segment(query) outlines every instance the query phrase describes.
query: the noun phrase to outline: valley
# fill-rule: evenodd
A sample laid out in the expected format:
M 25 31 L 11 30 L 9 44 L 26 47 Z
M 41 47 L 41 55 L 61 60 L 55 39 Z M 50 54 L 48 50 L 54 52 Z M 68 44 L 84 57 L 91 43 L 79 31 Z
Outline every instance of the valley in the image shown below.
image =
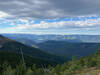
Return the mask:
M 98 75 L 100 72 L 100 62 L 99 60 L 100 56 L 100 52 L 99 47 L 100 49 L 100 43 L 95 41 L 96 42 L 84 42 L 80 41 L 80 42 L 76 40 L 72 41 L 73 40 L 60 40 L 62 39 L 54 40 L 45 40 L 45 39 L 41 41 L 35 40 L 35 41 L 25 37 L 29 37 L 27 35 L 22 38 L 16 37 L 9 35 L 11 37 L 7 37 L 8 35 L 8 33 L 6 37 L 1 35 L 0 36 L 0 62 L 1 60 L 0 64 L 2 65 L 0 68 L 1 69 L 2 69 L 4 64 L 5 66 L 5 70 L 1 70 L 0 73 L 7 74 L 5 75 L 9 74 L 16 75 L 16 71 L 19 75 L 29 75 L 27 74 L 36 75 L 56 75 L 87 75 L 85 74 L 92 75 L 90 74 Z M 22 59 L 21 49 L 22 50 L 24 55 L 25 63 L 27 67 L 26 71 L 25 71 Z M 22 36 L 21 33 L 20 36 Z M 20 70 L 20 71 L 18 70 L 19 68 Z M 30 67 L 32 68 L 27 68 Z M 37 41 L 39 42 L 36 42 Z
M 61 57 L 47 53 L 37 48 L 31 47 L 26 45 L 13 40 L 7 38 L 3 36 L 0 36 L 0 43 L 1 47 L 0 48 L 0 52 L 6 52 L 4 53 L 8 52 L 21 54 L 19 53 L 21 53 L 21 49 L 22 50 L 24 54 L 28 56 L 33 57 L 36 59 L 37 57 L 37 60 L 40 59 L 44 61 L 44 60 L 53 62 L 54 63 L 63 63 L 63 62 L 68 60 L 66 59 L 64 59 Z M 48 62 L 43 63 L 45 64 Z
M 100 47 L 100 39 L 99 41 L 100 36 L 98 35 L 41 35 L 27 34 L 23 35 L 25 34 L 1 34 L 9 38 L 17 41 L 22 43 L 36 48 L 41 49 L 41 50 L 46 52 L 52 54 L 59 56 L 68 57 L 72 58 L 72 56 L 82 57 L 87 56 L 90 54 L 94 54 Z

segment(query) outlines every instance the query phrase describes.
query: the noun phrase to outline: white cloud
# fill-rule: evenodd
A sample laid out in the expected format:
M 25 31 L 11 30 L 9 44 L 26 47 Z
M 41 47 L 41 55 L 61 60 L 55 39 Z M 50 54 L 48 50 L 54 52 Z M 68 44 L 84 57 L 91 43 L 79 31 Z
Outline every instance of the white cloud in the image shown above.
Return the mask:
M 0 11 L 0 18 L 3 18 L 11 16 L 10 14 L 9 16 L 9 14 L 2 11 Z
M 94 19 L 90 18 L 92 19 L 80 20 L 78 20 L 76 21 L 71 18 L 70 17 L 70 21 L 65 21 L 62 19 L 63 20 L 57 19 L 52 19 L 40 20 L 40 23 L 36 23 L 35 21 L 37 20 L 30 18 L 15 18 L 17 19 L 5 20 L 4 18 L 2 22 L 0 19 L 0 24 L 4 25 L 1 23 L 7 23 L 8 22 L 12 24 L 10 24 L 11 26 L 6 28 L 5 26 L 5 31 L 8 32 L 9 31 L 10 32 L 14 31 L 12 32 L 19 32 L 17 33 L 21 32 L 25 32 L 24 31 L 26 32 L 24 33 L 33 31 L 38 30 L 44 30 L 42 31 L 47 30 L 49 29 L 54 30 L 58 29 L 59 31 L 64 29 L 67 30 L 86 30 L 90 31 L 94 29 L 100 29 L 100 18 Z M 53 22 L 46 22 L 50 20 L 53 20 Z M 57 23 L 57 20 L 61 20 L 59 21 Z M 18 23 L 21 22 L 23 23 Z M 80 16 L 79 18 L 81 18 Z M 3 29 L 2 31 L 4 31 Z
M 32 23 L 31 24 L 28 20 L 22 19 L 18 19 L 22 22 L 25 22 L 26 24 L 21 25 L 23 24 L 19 24 L 15 27 L 18 29 L 47 29 L 52 28 L 50 29 L 55 28 L 67 28 L 65 29 L 70 28 L 87 28 L 92 27 L 99 26 L 100 22 L 100 18 L 98 19 L 88 19 L 84 21 L 72 21 L 74 20 L 68 21 L 63 21 L 55 22 L 57 21 L 53 22 L 50 22 L 42 21 L 38 24 L 35 24 L 33 19 Z
M 30 21 L 27 19 L 19 19 L 17 20 L 25 23 L 28 23 Z

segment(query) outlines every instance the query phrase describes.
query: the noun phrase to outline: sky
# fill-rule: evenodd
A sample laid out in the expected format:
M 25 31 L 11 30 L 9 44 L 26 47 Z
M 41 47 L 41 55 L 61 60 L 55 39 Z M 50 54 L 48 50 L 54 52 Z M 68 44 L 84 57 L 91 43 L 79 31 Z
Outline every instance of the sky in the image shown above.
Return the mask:
M 0 33 L 19 33 L 36 34 L 63 34 L 61 35 L 70 34 L 75 34 L 96 35 L 100 35 L 100 0 L 0 0 Z

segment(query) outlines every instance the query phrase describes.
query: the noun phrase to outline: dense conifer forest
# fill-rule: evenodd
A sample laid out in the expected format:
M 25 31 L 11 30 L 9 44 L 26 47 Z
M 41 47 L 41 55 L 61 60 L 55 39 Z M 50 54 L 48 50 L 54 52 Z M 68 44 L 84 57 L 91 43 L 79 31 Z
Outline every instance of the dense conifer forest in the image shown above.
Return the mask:
M 94 55 L 90 55 L 87 57 L 81 57 L 80 59 L 76 59 L 74 56 L 71 61 L 66 62 L 63 64 L 58 64 L 55 66 L 53 66 L 49 64 L 48 66 L 44 64 L 41 64 L 41 66 L 37 66 L 37 65 L 36 63 L 31 65 L 32 66 L 28 65 L 25 67 L 25 64 L 24 66 L 22 62 L 22 65 L 21 63 L 16 65 L 14 65 L 14 68 L 11 64 L 5 63 L 1 64 L 0 67 L 1 70 L 0 70 L 2 74 L 0 75 L 93 75 L 91 74 L 96 75 L 98 75 L 100 71 L 100 50 L 98 50 Z M 16 60 L 17 59 L 12 59 L 12 62 Z M 29 62 L 28 64 L 30 64 Z

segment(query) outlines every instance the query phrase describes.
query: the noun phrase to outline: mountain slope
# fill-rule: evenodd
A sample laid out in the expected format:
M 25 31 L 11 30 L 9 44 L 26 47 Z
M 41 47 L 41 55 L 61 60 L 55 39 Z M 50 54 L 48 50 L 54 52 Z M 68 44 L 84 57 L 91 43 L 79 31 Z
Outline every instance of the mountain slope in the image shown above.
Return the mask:
M 54 41 L 50 40 L 52 41 L 48 41 L 41 43 L 37 44 L 38 47 L 44 51 L 54 54 L 64 56 L 70 56 L 68 57 L 75 56 L 88 56 L 90 54 L 94 54 L 98 49 L 99 47 L 100 49 L 100 43 L 70 43 L 63 41 Z
M 15 37 L 14 34 L 3 34 L 3 35 L 18 41 L 31 46 L 34 47 L 42 49 L 43 51 L 58 55 L 71 57 L 72 56 L 78 55 L 79 56 L 88 56 L 90 52 L 91 54 L 95 53 L 100 46 L 100 45 L 99 41 L 100 43 L 99 37 L 100 39 L 100 35 L 41 35 L 25 34 L 26 35 L 22 34 L 15 34 Z M 39 42 L 37 43 L 35 43 L 37 41 Z M 39 43 L 40 42 L 41 40 L 41 43 Z M 33 40 L 35 41 L 32 41 Z
M 22 50 L 24 54 L 34 57 L 40 58 L 43 59 L 48 60 L 48 59 L 52 61 L 61 62 L 65 61 L 65 60 L 57 56 L 49 54 L 40 50 L 41 49 L 34 48 L 20 43 L 9 39 L 2 36 L 0 36 L 0 41 L 1 39 L 0 44 L 0 51 L 14 52 L 20 53 L 20 48 Z
M 6 52 L 2 51 L 4 52 L 0 51 L 0 65 L 5 64 L 3 63 L 7 63 L 13 66 L 15 66 L 22 63 L 22 57 L 20 53 L 10 52 Z M 42 64 L 49 65 L 56 65 L 57 63 L 57 62 L 43 59 L 34 57 L 29 57 L 31 56 L 24 55 L 25 62 L 27 66 L 33 66 L 31 65 L 35 64 L 39 67 L 41 67 Z

